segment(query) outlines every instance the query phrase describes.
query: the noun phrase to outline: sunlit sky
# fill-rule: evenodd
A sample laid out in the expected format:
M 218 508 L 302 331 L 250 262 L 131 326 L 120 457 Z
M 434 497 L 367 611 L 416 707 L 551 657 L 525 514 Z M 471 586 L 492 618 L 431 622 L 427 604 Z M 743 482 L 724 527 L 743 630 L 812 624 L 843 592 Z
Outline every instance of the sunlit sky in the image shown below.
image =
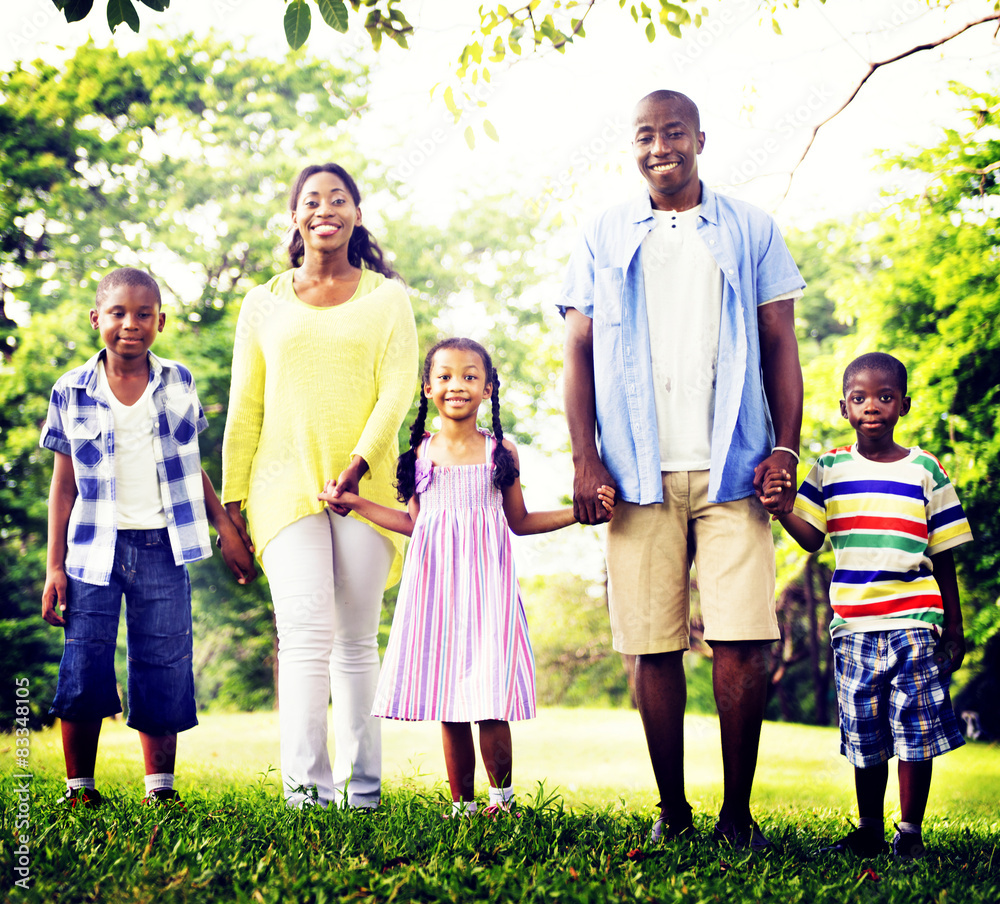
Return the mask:
M 706 181 L 777 212 L 780 220 L 802 224 L 830 216 L 843 216 L 872 204 L 883 177 L 873 173 L 869 155 L 877 148 L 898 148 L 932 139 L 939 125 L 956 121 L 945 87 L 951 79 L 985 87 L 1000 46 L 990 25 L 980 26 L 947 44 L 878 71 L 844 114 L 823 129 L 784 200 L 788 172 L 804 150 L 811 128 L 841 105 L 872 61 L 884 59 L 917 44 L 952 32 L 991 9 L 988 0 L 966 0 L 935 11 L 919 0 L 802 0 L 800 10 L 782 10 L 780 37 L 760 18 L 756 0 L 705 0 L 709 13 L 702 30 L 690 29 L 680 41 L 662 33 L 652 45 L 615 0 L 603 0 L 586 20 L 587 36 L 563 53 L 534 54 L 512 67 L 493 67 L 491 84 L 476 89 L 487 107 L 471 109 L 458 124 L 430 88 L 453 81 L 453 62 L 477 21 L 477 0 L 415 0 L 404 7 L 417 29 L 406 52 L 387 41 L 377 56 L 357 22 L 346 36 L 331 32 L 315 11 L 307 51 L 332 60 L 360 56 L 374 64 L 369 106 L 354 136 L 364 155 L 381 160 L 430 217 L 444 218 L 461 192 L 510 191 L 531 210 L 558 210 L 571 223 L 641 188 L 630 154 L 629 115 L 636 100 L 649 91 L 665 86 L 686 92 L 700 105 L 707 141 L 700 168 Z M 277 56 L 286 51 L 278 0 L 178 0 L 163 14 L 139 6 L 142 28 L 138 37 L 121 25 L 114 40 L 125 50 L 162 29 L 168 34 L 212 29 L 228 39 L 248 39 L 251 51 Z M 58 56 L 92 36 L 101 45 L 111 40 L 101 0 L 85 22 L 67 25 L 49 0 L 30 0 L 6 17 L 0 62 Z M 485 116 L 498 128 L 500 142 L 489 140 L 479 126 Z M 469 123 L 476 129 L 476 149 L 468 149 L 463 133 Z
M 948 34 L 992 10 L 988 0 L 966 0 L 932 11 L 919 0 L 802 0 L 800 8 L 781 11 L 781 36 L 760 18 L 756 0 L 704 0 L 709 13 L 704 27 L 675 40 L 662 32 L 652 45 L 615 0 L 603 0 L 586 20 L 587 37 L 560 53 L 533 54 L 512 67 L 494 66 L 490 83 L 476 92 L 487 105 L 469 110 L 457 125 L 432 86 L 454 83 L 453 63 L 477 22 L 478 0 L 413 0 L 404 10 L 417 29 L 406 52 L 387 42 L 377 55 L 356 19 L 346 36 L 329 30 L 315 11 L 307 52 L 334 62 L 359 57 L 373 66 L 369 105 L 351 135 L 363 156 L 381 161 L 407 194 L 415 211 L 435 222 L 446 221 L 462 194 L 510 194 L 510 203 L 548 219 L 557 213 L 565 223 L 553 253 L 567 252 L 581 223 L 591 214 L 642 189 L 630 151 L 630 112 L 636 100 L 657 87 L 681 90 L 698 102 L 707 139 L 700 163 L 701 177 L 714 187 L 745 198 L 775 213 L 782 226 L 809 224 L 873 207 L 887 178 L 872 165 L 876 148 L 899 150 L 935 140 L 942 126 L 960 122 L 946 85 L 954 79 L 980 89 L 996 85 L 1000 43 L 989 25 L 979 26 L 943 46 L 878 70 L 846 111 L 823 129 L 788 189 L 788 172 L 803 153 L 812 128 L 845 102 L 871 63 Z M 286 53 L 279 0 L 176 0 L 164 14 L 139 6 L 142 30 L 137 36 L 121 25 L 113 39 L 124 52 L 155 35 L 213 31 L 258 53 L 276 57 Z M 112 40 L 100 0 L 86 21 L 68 26 L 49 0 L 21 0 L 14 15 L 6 10 L 0 64 L 37 58 L 60 59 L 90 36 L 101 46 Z M 558 478 L 527 481 L 545 487 L 549 498 L 528 495 L 529 505 L 553 505 L 552 492 L 569 493 L 572 478 L 565 453 L 558 467 L 525 459 L 526 470 Z M 537 546 L 523 546 L 528 568 L 551 557 Z M 498 143 L 482 133 L 484 117 L 498 129 Z M 468 124 L 476 131 L 476 147 L 470 150 L 463 135 Z

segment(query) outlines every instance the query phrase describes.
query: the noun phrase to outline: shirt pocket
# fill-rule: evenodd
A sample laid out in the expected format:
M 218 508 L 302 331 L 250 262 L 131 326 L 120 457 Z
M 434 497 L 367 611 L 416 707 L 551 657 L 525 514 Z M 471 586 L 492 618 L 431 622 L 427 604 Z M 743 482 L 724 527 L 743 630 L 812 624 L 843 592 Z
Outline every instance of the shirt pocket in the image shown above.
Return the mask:
M 621 323 L 622 315 L 622 300 L 624 284 L 624 270 L 618 267 L 596 269 L 594 275 L 594 321 L 599 324 L 616 325 Z
M 71 447 L 71 455 L 75 464 L 88 468 L 95 468 L 100 464 L 104 456 L 102 441 L 100 422 L 96 412 L 85 415 L 74 416 L 70 422 L 68 439 Z
M 164 411 L 169 431 L 175 443 L 180 447 L 188 444 L 197 438 L 198 407 L 195 396 L 189 393 L 166 399 Z

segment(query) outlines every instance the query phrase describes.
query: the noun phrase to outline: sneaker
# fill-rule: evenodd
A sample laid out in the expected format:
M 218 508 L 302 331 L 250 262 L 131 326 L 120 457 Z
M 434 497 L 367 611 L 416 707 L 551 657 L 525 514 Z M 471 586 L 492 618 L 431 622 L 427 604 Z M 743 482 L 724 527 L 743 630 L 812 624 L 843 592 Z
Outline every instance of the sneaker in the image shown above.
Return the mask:
M 889 846 L 886 842 L 881 831 L 874 828 L 856 828 L 835 842 L 816 851 L 816 855 L 831 854 L 844 854 L 849 853 L 862 858 L 869 858 L 889 853 Z
M 905 833 L 897 830 L 892 842 L 892 852 L 895 859 L 902 860 L 911 860 L 920 859 L 926 856 L 926 850 L 920 833 Z
M 665 817 L 660 816 L 653 822 L 649 837 L 651 843 L 669 842 L 684 837 L 693 837 L 696 833 L 690 813 L 686 820 L 682 819 L 675 822 L 668 821 Z
M 755 821 L 751 820 L 748 826 L 739 828 L 732 824 L 724 827 L 720 822 L 716 822 L 713 832 L 713 841 L 727 844 L 735 851 L 764 852 L 776 849 L 776 845 L 764 835 Z
M 66 791 L 64 798 L 66 806 L 71 807 L 96 808 L 102 805 L 103 799 L 100 793 L 96 789 L 78 788 Z
M 186 809 L 177 791 L 173 789 L 156 789 L 146 796 L 142 801 L 143 805 L 151 806 L 160 805 L 174 806 L 180 809 Z
M 513 799 L 505 803 L 491 804 L 487 806 L 483 812 L 486 817 L 495 820 L 499 817 L 504 816 L 511 816 L 520 817 L 521 814 L 513 811 Z

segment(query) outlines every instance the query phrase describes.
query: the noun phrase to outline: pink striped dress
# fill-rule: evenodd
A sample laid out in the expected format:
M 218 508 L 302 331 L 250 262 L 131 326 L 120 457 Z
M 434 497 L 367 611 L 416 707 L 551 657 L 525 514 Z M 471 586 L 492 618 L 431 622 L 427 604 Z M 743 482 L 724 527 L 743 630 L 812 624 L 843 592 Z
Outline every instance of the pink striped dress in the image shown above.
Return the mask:
M 533 659 L 526 618 L 514 567 L 509 528 L 502 507 L 502 493 L 491 483 L 494 437 L 483 431 L 487 456 L 485 464 L 432 468 L 428 486 L 418 480 L 419 513 L 406 556 L 393 622 L 372 710 L 373 715 L 395 719 L 470 722 L 490 719 L 510 721 L 535 717 L 535 685 Z M 426 458 L 429 439 L 424 441 L 420 458 Z

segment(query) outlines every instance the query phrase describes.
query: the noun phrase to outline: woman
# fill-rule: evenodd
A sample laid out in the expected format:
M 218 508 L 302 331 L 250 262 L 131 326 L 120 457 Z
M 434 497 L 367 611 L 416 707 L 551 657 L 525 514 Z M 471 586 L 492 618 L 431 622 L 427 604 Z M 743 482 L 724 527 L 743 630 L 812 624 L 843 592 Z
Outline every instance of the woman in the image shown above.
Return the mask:
M 401 539 L 354 516 L 334 503 L 329 511 L 317 497 L 329 475 L 337 475 L 337 487 L 389 505 L 396 505 L 393 478 L 398 449 L 397 432 L 411 402 L 417 363 L 416 329 L 408 296 L 362 222 L 359 190 L 350 175 L 336 163 L 306 167 L 298 176 L 289 199 L 293 232 L 289 248 L 291 268 L 248 293 L 239 314 L 233 360 L 231 391 L 223 450 L 223 502 L 238 527 L 246 522 L 270 584 L 278 634 L 278 690 L 283 788 L 288 805 L 330 804 L 375 808 L 380 800 L 381 747 L 378 720 L 369 716 L 379 670 L 377 634 L 383 589 L 399 579 Z M 332 769 L 327 748 L 327 712 L 332 691 L 336 755 Z

